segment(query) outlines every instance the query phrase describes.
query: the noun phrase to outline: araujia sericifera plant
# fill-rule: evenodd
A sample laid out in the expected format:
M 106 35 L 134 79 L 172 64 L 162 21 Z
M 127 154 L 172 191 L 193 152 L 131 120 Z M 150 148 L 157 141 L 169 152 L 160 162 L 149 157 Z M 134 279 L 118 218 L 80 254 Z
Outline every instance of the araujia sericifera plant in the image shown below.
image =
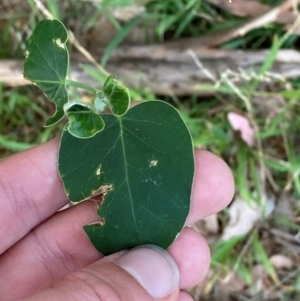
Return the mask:
M 66 45 L 68 34 L 63 24 L 57 20 L 45 19 L 38 24 L 28 42 L 23 75 L 42 90 L 48 99 L 56 105 L 56 113 L 46 122 L 45 126 L 50 126 L 58 122 L 66 115 L 69 120 L 62 133 L 59 150 L 58 169 L 66 193 L 71 202 L 76 203 L 89 199 L 96 194 L 103 193 L 104 199 L 98 210 L 99 222 L 84 226 L 84 231 L 98 251 L 105 255 L 124 249 L 144 244 L 154 244 L 166 248 L 170 246 L 182 229 L 189 211 L 194 172 L 194 161 L 192 141 L 188 129 L 175 108 L 163 101 L 152 101 L 144 102 L 130 108 L 130 98 L 128 90 L 115 80 L 115 76 L 109 76 L 101 90 L 67 79 L 69 56 Z M 95 96 L 92 104 L 85 104 L 79 99 L 69 100 L 68 85 L 90 90 Z M 111 113 L 103 113 L 106 108 L 110 109 Z

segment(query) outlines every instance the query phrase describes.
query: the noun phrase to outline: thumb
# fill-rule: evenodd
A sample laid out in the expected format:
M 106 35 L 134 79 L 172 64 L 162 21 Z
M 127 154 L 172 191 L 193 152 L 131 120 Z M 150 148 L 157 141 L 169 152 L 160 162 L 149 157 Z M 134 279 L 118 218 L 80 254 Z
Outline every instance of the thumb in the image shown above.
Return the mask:
M 66 276 L 62 281 L 51 288 L 25 300 L 28 301 L 72 301 L 76 300 L 103 301 L 135 301 L 139 300 L 148 301 L 156 300 L 173 301 L 178 300 L 179 286 L 179 270 L 174 260 L 168 252 L 156 246 L 150 245 L 146 245 L 127 251 L 123 251 L 110 255 L 87 267 L 79 270 Z

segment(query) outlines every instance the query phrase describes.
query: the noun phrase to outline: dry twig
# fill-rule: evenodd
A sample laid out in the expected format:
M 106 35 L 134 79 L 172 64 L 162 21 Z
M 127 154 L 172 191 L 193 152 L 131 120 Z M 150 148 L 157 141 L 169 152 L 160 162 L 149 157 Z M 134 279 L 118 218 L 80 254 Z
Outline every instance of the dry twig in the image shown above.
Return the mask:
M 243 36 L 253 29 L 257 28 L 262 27 L 270 23 L 275 22 L 282 13 L 287 12 L 293 8 L 295 8 L 295 5 L 299 3 L 299 0 L 288 0 L 275 7 L 265 12 L 261 15 L 253 18 L 245 23 L 235 28 L 227 30 L 221 30 L 214 33 L 210 33 L 201 37 L 185 38 L 172 42 L 166 43 L 171 47 L 185 47 L 185 45 L 189 45 L 189 47 L 215 47 L 232 39 Z M 292 23 L 296 20 L 294 19 L 289 23 Z

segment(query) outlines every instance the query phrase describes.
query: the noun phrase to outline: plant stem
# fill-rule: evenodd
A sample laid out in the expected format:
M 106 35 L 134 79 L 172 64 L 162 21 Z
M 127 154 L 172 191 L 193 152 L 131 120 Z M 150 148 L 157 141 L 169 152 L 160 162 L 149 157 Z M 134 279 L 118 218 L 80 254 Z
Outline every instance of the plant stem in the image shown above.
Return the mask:
M 66 85 L 75 87 L 83 89 L 89 91 L 93 93 L 97 93 L 98 90 L 88 85 L 75 81 L 66 79 L 65 84 L 66 82 Z

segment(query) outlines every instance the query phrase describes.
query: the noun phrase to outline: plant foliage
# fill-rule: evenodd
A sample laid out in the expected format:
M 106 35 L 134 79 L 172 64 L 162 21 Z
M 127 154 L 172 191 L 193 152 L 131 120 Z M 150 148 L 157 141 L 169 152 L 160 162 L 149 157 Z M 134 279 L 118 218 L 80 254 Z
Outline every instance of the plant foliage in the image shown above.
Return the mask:
M 56 123 L 66 115 L 69 120 L 63 131 L 59 152 L 58 169 L 67 195 L 72 202 L 77 203 L 90 198 L 96 194 L 103 194 L 103 202 L 98 209 L 99 221 L 83 228 L 95 247 L 103 254 L 107 255 L 122 249 L 150 243 L 166 248 L 170 246 L 184 226 L 189 210 L 194 171 L 194 163 L 192 139 L 186 126 L 176 109 L 166 103 L 159 101 L 143 102 L 129 109 L 130 105 L 129 91 L 111 75 L 106 80 L 101 91 L 80 83 L 74 82 L 66 78 L 69 62 L 69 55 L 65 44 L 68 36 L 65 27 L 57 20 L 43 20 L 35 29 L 29 41 L 24 69 L 24 76 L 36 84 L 56 106 L 56 113 L 46 122 L 46 126 Z M 67 85 L 88 89 L 95 94 L 94 100 L 90 105 L 77 100 L 69 100 Z M 103 113 L 106 108 L 110 109 L 112 114 Z

